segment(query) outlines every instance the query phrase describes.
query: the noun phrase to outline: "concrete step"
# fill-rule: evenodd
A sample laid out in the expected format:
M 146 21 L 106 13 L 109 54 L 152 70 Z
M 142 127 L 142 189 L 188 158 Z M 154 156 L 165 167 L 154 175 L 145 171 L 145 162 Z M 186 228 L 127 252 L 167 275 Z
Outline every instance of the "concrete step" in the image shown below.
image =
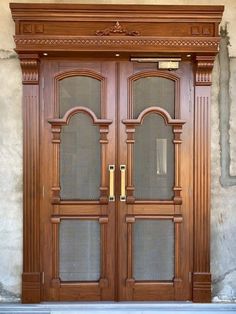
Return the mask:
M 236 303 L 224 304 L 194 304 L 189 302 L 185 303 L 179 302 L 169 302 L 171 303 L 161 302 L 122 302 L 118 303 L 112 302 L 99 302 L 91 303 L 44 303 L 32 305 L 12 304 L 0 304 L 0 314 L 71 314 L 152 314 L 156 313 L 161 314 L 171 314 L 175 313 L 180 314 L 185 314 L 189 313 L 194 314 L 207 313 L 205 314 L 226 313 L 236 313 Z

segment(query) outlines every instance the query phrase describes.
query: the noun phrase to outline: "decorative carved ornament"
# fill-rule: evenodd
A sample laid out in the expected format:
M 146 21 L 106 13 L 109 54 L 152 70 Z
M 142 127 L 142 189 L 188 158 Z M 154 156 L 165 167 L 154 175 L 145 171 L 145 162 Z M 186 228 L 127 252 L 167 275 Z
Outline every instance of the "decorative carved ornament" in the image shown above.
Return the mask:
M 212 83 L 212 71 L 214 63 L 214 57 L 212 56 L 197 56 L 196 59 L 196 74 L 195 79 L 196 85 L 206 86 L 210 86 Z
M 174 39 L 160 38 L 150 38 L 141 37 L 132 39 L 119 37 L 115 38 L 114 37 L 110 38 L 106 37 L 102 38 L 89 37 L 85 38 L 72 38 L 62 37 L 58 39 L 52 37 L 42 38 L 36 37 L 38 38 L 33 37 L 29 38 L 15 38 L 15 42 L 18 49 L 22 49 L 24 47 L 36 49 L 43 52 L 46 48 L 49 51 L 56 48 L 62 50 L 68 49 L 68 47 L 72 47 L 74 51 L 83 49 L 98 50 L 109 49 L 109 45 L 111 49 L 115 48 L 119 48 L 130 47 L 143 49 L 144 48 L 149 47 L 149 50 L 161 48 L 159 49 L 163 50 L 166 48 L 177 49 L 182 48 L 188 51 L 200 51 L 204 48 L 208 49 L 211 51 L 217 50 L 219 42 L 219 38 L 210 38 L 207 40 L 204 38 L 178 38 Z
M 74 52 L 81 51 L 112 51 L 117 48 L 120 51 L 129 51 L 164 52 L 168 53 L 173 51 L 182 53 L 185 52 L 217 53 L 219 41 L 218 28 L 221 18 L 223 10 L 223 6 L 160 6 L 150 5 L 146 6 L 128 5 L 74 5 L 52 4 L 48 5 L 40 4 L 23 4 L 11 3 L 10 5 L 14 21 L 17 23 L 15 39 L 17 53 L 48 51 L 61 52 L 69 50 Z M 73 24 L 67 36 L 61 31 L 63 28 L 61 24 L 62 20 L 66 25 Z M 137 24 L 139 29 L 135 29 Z
M 22 55 L 21 54 L 20 62 L 22 70 L 22 80 L 23 84 L 32 84 L 30 85 L 38 84 L 39 80 L 39 60 L 37 55 L 30 55 L 26 57 L 25 57 Z
M 136 31 L 130 31 L 124 27 L 120 25 L 121 24 L 117 21 L 114 26 L 112 26 L 103 30 L 97 30 L 95 33 L 95 35 L 100 36 L 108 36 L 112 34 L 123 34 L 127 36 L 139 36 L 140 34 L 140 32 Z

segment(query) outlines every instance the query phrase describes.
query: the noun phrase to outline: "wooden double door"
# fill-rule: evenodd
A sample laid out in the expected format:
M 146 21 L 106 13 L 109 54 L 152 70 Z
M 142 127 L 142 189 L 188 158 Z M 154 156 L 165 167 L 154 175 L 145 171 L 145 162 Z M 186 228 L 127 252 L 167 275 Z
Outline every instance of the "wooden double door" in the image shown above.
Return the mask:
M 192 198 L 193 180 L 193 148 L 192 71 L 190 62 L 181 62 L 178 71 L 158 71 L 156 63 L 141 63 L 122 60 L 75 60 L 45 59 L 41 60 L 40 110 L 41 114 L 40 135 L 40 163 L 41 167 L 40 182 L 40 240 L 42 280 L 41 299 L 47 301 L 126 300 L 192 300 L 192 222 L 193 202 Z

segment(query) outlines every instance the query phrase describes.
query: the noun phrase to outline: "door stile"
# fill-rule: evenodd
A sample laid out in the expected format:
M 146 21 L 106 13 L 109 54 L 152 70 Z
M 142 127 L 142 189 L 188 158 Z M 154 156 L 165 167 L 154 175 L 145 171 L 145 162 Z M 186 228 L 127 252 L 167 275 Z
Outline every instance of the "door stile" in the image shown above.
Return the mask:
M 131 62 L 127 62 L 119 62 L 118 66 L 117 79 L 118 93 L 117 116 L 118 121 L 117 126 L 117 168 L 118 166 L 117 191 L 118 195 L 117 200 L 117 245 L 118 243 L 117 252 L 117 258 L 118 264 L 117 271 L 119 276 L 117 281 L 118 289 L 118 300 L 132 300 L 132 288 L 126 286 L 127 275 L 128 271 L 128 256 L 127 245 L 128 233 L 126 219 L 126 215 L 128 214 L 128 210 L 132 212 L 132 205 L 127 207 L 126 201 L 120 201 L 121 189 L 121 176 L 120 165 L 127 165 L 127 154 L 126 133 L 124 123 L 123 125 L 122 120 L 127 118 L 128 112 L 127 102 L 128 92 L 128 88 L 127 79 L 133 72 L 133 65 Z M 126 173 L 126 183 L 130 180 L 127 176 L 127 170 Z

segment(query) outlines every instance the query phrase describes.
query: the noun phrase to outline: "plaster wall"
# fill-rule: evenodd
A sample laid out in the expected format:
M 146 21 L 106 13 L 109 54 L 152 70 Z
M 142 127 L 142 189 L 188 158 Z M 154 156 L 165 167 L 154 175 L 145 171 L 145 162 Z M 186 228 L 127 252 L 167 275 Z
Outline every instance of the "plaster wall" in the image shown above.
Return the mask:
M 222 23 L 222 37 L 220 53 L 216 59 L 213 74 L 212 99 L 212 116 L 211 120 L 212 132 L 212 221 L 211 254 L 211 269 L 213 277 L 213 301 L 236 301 L 236 215 L 235 211 L 236 205 L 236 126 L 234 122 L 236 115 L 236 0 L 181 0 L 169 0 L 167 4 L 201 4 L 212 5 L 217 4 L 226 5 Z M 14 27 L 9 8 L 9 0 L 0 0 L 0 84 L 1 88 L 0 97 L 0 302 L 20 301 L 22 264 L 22 111 L 21 102 L 22 94 L 20 65 L 14 50 L 14 43 L 13 39 Z M 18 0 L 14 2 L 37 2 L 104 3 L 145 4 L 166 4 L 165 0 L 98 0 L 79 0 L 47 0 L 43 1 L 23 0 Z

